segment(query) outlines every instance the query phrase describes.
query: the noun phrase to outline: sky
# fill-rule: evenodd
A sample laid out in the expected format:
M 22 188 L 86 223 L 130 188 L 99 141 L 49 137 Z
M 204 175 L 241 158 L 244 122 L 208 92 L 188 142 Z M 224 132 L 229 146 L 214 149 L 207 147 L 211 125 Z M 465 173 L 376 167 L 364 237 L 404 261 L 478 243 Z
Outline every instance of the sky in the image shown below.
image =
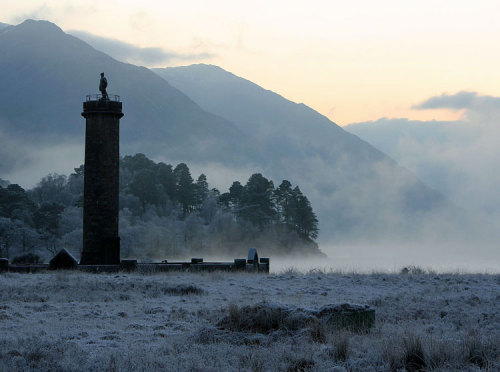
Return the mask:
M 0 23 L 17 24 L 28 18 L 48 20 L 55 23 L 65 31 L 93 42 L 104 51 L 113 51 L 115 58 L 150 67 L 162 67 L 204 63 L 214 64 L 280 94 L 293 101 L 304 103 L 341 125 L 385 118 L 407 118 L 411 120 L 458 120 L 465 112 L 454 107 L 421 110 L 416 106 L 431 97 L 465 91 L 477 92 L 484 95 L 500 96 L 500 49 L 497 44 L 500 37 L 500 2 L 485 0 L 438 0 L 324 1 L 268 0 L 264 1 L 214 0 L 156 1 L 152 0 L 62 1 L 24 0 L 18 1 L 0 0 Z

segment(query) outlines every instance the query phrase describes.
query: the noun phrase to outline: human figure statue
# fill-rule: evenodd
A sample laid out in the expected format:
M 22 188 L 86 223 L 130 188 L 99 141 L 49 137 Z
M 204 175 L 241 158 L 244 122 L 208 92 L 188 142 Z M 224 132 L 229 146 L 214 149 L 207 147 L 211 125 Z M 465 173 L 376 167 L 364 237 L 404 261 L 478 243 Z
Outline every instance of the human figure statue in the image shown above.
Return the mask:
M 109 99 L 106 89 L 108 84 L 107 81 L 106 77 L 104 77 L 104 72 L 103 72 L 99 75 L 101 75 L 99 87 L 99 89 L 102 95 L 102 99 L 106 100 L 110 100 Z

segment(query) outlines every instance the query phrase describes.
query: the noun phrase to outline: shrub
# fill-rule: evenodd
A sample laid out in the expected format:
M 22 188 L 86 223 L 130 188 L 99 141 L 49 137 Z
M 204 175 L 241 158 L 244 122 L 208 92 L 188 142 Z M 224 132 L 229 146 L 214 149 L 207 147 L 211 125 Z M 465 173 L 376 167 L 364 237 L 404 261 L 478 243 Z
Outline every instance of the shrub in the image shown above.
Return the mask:
M 409 265 L 411 266 L 405 267 L 399 272 L 402 274 L 406 274 L 421 275 L 426 274 L 426 271 L 420 267 L 413 265 Z
M 193 285 L 178 285 L 180 286 L 171 287 L 167 287 L 163 289 L 163 293 L 166 294 L 183 296 L 186 295 L 200 295 L 204 293 L 204 290 L 200 288 Z
M 403 368 L 402 353 L 400 349 L 400 345 L 397 344 L 393 338 L 388 340 L 384 340 L 384 342 L 381 342 L 381 353 L 382 358 L 388 365 L 390 371 L 397 371 Z
M 465 361 L 477 365 L 481 368 L 485 367 L 487 363 L 487 359 L 485 347 L 481 339 L 481 337 L 478 331 L 474 329 L 467 331 L 463 345 L 464 346 L 464 350 L 463 354 L 465 358 Z
M 344 332 L 340 332 L 335 335 L 333 342 L 334 342 L 333 348 L 335 361 L 345 361 L 349 358 L 350 352 L 350 340 L 347 333 Z
M 288 367 L 287 372 L 305 372 L 310 371 L 314 368 L 316 363 L 312 360 L 302 358 L 302 359 L 295 360 L 292 364 Z
M 403 339 L 403 359 L 405 367 L 409 372 L 413 371 L 417 371 L 424 370 L 426 366 L 425 355 L 422 343 L 420 337 L 411 334 Z
M 318 321 L 311 321 L 308 330 L 311 341 L 319 343 L 325 343 L 327 338 L 327 331 L 325 327 L 325 325 Z
M 454 343 L 449 340 L 443 340 L 437 341 L 430 339 L 428 346 L 428 359 L 427 364 L 430 369 L 437 369 L 445 367 L 449 367 L 459 359 L 457 350 Z
M 273 304 L 263 302 L 252 306 L 239 307 L 235 304 L 230 304 L 228 308 L 229 315 L 222 319 L 219 325 L 226 326 L 233 331 L 247 331 L 266 334 L 279 329 L 299 329 L 301 324 L 305 324 L 305 316 L 301 317 L 297 314 L 293 314 L 289 309 Z

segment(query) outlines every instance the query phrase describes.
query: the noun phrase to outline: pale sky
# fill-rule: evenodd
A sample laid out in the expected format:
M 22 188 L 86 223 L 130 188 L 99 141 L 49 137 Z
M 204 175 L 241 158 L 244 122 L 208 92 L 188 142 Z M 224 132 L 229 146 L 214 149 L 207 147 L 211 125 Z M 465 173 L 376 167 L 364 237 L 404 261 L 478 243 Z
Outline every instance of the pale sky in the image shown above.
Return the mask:
M 286 1 L 193 0 L 175 1 L 133 0 L 109 0 L 103 1 L 81 0 L 70 1 L 54 0 L 0 0 L 0 22 L 17 24 L 28 18 L 50 20 L 66 31 L 77 30 L 115 39 L 141 47 L 157 47 L 176 54 L 195 56 L 189 59 L 173 59 L 147 67 L 161 67 L 203 63 L 214 64 L 276 92 L 291 100 L 304 103 L 341 125 L 381 118 L 407 118 L 415 120 L 456 120 L 462 113 L 445 110 L 418 110 L 410 108 L 432 96 L 463 91 L 475 91 L 485 95 L 500 96 L 500 1 L 478 0 L 420 0 Z

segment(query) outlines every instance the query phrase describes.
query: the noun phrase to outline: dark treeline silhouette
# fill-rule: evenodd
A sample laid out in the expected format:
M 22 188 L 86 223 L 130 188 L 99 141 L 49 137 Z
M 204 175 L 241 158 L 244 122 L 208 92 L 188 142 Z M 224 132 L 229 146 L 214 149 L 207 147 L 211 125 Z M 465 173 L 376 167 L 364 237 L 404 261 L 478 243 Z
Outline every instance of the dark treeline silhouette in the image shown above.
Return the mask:
M 156 163 L 142 154 L 122 157 L 120 165 L 120 233 L 122 245 L 122 258 L 131 257 L 147 260 L 179 258 L 195 255 L 232 256 L 244 256 L 249 247 L 256 247 L 265 255 L 301 255 L 322 254 L 314 240 L 318 235 L 318 221 L 309 201 L 298 187 L 285 180 L 275 189 L 273 182 L 258 173 L 251 176 L 245 185 L 237 181 L 233 182 L 228 192 L 222 194 L 216 189 L 210 189 L 204 173 L 194 180 L 188 167 L 184 162 L 174 166 L 162 162 Z M 34 256 L 40 256 L 46 259 L 63 247 L 79 256 L 82 240 L 83 164 L 69 176 L 50 174 L 43 178 L 33 189 L 26 191 L 16 184 L 0 184 L 0 256 L 32 261 Z

